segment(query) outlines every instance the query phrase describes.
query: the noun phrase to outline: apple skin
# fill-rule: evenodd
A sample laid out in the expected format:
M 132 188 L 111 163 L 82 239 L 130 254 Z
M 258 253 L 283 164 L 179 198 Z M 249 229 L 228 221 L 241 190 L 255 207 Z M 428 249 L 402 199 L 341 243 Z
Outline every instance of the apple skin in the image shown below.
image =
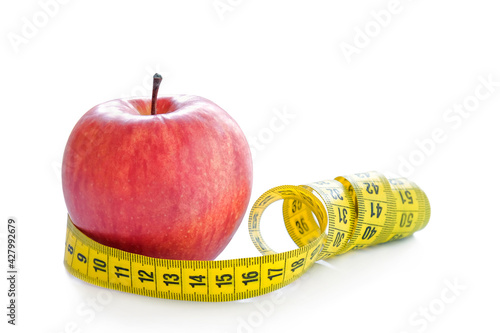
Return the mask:
M 157 258 L 191 260 L 213 260 L 226 247 L 242 221 L 249 202 L 252 184 L 252 163 L 250 149 L 243 133 L 235 121 L 223 110 L 212 102 L 202 97 L 183 95 L 158 97 L 156 115 L 150 115 L 151 99 L 132 98 L 110 101 L 96 106 L 83 115 L 70 134 L 63 157 L 62 174 L 63 192 L 69 215 L 77 228 L 94 240 L 105 245 L 130 252 Z

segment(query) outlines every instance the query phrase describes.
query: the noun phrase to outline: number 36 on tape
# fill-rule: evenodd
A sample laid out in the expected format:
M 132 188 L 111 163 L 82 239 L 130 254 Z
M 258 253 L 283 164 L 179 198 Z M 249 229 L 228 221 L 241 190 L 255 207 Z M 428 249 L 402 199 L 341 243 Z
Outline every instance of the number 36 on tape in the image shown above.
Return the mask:
M 64 264 L 71 274 L 87 282 L 104 287 L 142 295 L 169 299 L 216 302 L 229 301 L 258 296 L 278 289 L 292 282 L 302 275 L 315 261 L 328 258 L 351 250 L 406 237 L 425 227 L 430 219 L 430 204 L 424 192 L 412 182 L 404 178 L 388 179 L 376 172 L 365 172 L 299 186 L 279 186 L 269 190 L 259 197 L 250 211 L 248 227 L 253 244 L 264 256 L 238 259 L 211 261 L 191 261 L 160 259 L 135 254 L 108 247 L 93 241 L 76 228 L 68 215 Z M 279 200 L 283 200 L 283 216 L 286 229 L 298 248 L 287 252 L 276 253 L 267 244 L 260 233 L 260 220 L 265 208 Z

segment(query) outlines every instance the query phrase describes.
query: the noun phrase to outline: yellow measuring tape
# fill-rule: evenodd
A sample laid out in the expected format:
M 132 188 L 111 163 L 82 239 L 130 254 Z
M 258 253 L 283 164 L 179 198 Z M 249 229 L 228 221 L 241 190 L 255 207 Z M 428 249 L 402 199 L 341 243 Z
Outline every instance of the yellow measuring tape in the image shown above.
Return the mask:
M 430 205 L 426 195 L 416 184 L 404 178 L 388 179 L 376 172 L 365 172 L 300 186 L 279 186 L 265 192 L 254 204 L 249 215 L 249 230 L 252 241 L 263 256 L 228 260 L 204 261 L 194 261 L 161 259 L 144 256 L 108 247 L 93 241 L 76 228 L 68 215 L 68 221 L 64 264 L 71 274 L 87 282 L 100 286 L 136 294 L 169 299 L 216 302 L 236 300 L 258 296 L 278 289 L 292 282 L 302 275 L 315 261 L 328 258 L 351 250 L 406 237 L 425 227 L 430 219 Z M 265 243 L 260 231 L 260 219 L 265 209 L 274 202 L 283 199 L 283 215 L 286 229 L 299 248 L 277 254 Z

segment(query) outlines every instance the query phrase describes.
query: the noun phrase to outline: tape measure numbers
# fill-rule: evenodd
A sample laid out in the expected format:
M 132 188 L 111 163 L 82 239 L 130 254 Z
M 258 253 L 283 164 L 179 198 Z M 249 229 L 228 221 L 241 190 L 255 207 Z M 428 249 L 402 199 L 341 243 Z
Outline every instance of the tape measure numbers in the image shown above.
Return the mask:
M 154 258 L 131 253 L 102 245 L 85 236 L 68 217 L 64 264 L 71 274 L 87 282 L 103 287 L 147 296 L 170 299 L 215 302 L 236 300 L 258 296 L 278 289 L 296 280 L 317 260 L 324 259 L 355 249 L 406 237 L 425 227 L 430 218 L 430 204 L 424 192 L 412 182 L 404 178 L 388 179 L 376 172 L 366 172 L 300 186 L 284 185 L 268 190 L 257 199 L 249 214 L 249 232 L 253 243 L 264 256 L 227 260 L 205 261 L 191 261 Z M 260 230 L 261 217 L 267 207 L 278 200 L 283 200 L 283 217 L 287 231 L 298 248 L 290 251 L 277 253 L 270 248 L 262 237 Z

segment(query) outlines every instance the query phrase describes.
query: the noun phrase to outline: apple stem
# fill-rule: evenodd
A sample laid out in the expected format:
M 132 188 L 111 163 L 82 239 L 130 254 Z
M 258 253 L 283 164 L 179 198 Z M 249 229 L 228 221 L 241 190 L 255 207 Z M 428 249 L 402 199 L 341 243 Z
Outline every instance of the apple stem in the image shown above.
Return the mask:
M 160 85 L 162 80 L 162 76 L 160 74 L 156 73 L 153 78 L 153 85 L 152 98 L 151 111 L 151 115 L 155 115 L 156 113 L 156 111 L 157 97 Z

